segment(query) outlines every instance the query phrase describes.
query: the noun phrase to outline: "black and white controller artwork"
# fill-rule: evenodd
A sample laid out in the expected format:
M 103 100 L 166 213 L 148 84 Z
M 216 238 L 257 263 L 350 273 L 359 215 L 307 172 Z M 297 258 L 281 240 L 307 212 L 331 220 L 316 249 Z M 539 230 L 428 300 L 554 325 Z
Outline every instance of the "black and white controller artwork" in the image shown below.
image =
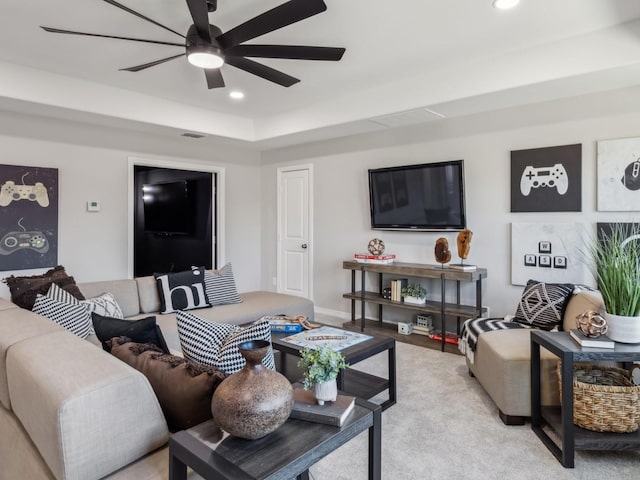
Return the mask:
M 12 181 L 6 181 L 0 189 L 0 206 L 7 206 L 13 201 L 17 201 L 25 199 L 31 201 L 35 201 L 42 207 L 47 207 L 49 204 L 49 199 L 47 190 L 41 182 L 36 182 L 35 185 L 17 185 Z
M 640 159 L 638 159 L 628 165 L 625 169 L 625 173 L 621 180 L 622 184 L 628 189 L 634 191 L 640 189 Z
M 564 195 L 568 189 L 568 179 L 566 171 L 562 164 L 556 164 L 551 167 L 537 167 L 527 166 L 523 172 L 521 179 L 520 186 L 521 192 L 524 196 L 528 196 L 533 188 L 545 187 L 556 188 L 560 195 Z
M 6 234 L 0 241 L 0 254 L 5 255 L 9 255 L 21 249 L 30 249 L 42 254 L 47 252 L 49 249 L 49 242 L 43 233 L 39 231 L 14 231 Z

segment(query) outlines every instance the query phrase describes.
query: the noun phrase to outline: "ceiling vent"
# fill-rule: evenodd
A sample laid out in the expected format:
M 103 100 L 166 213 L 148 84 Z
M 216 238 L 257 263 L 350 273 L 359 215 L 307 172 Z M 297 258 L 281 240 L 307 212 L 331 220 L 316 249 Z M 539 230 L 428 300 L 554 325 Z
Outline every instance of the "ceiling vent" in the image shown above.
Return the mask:
M 389 128 L 411 125 L 432 121 L 445 118 L 445 116 L 427 108 L 420 108 L 413 110 L 407 111 L 381 116 L 368 119 L 372 122 Z
M 205 136 L 206 135 L 194 133 L 189 132 L 185 132 L 180 136 L 196 139 L 204 138 Z

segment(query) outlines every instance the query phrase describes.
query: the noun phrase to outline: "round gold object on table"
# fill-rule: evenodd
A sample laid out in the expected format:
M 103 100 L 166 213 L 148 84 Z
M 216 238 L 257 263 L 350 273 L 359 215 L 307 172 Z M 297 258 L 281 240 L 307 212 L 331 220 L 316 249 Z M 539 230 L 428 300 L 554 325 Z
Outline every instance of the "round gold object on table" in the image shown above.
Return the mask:
M 576 318 L 578 328 L 588 337 L 598 337 L 606 333 L 608 329 L 608 326 L 605 318 L 595 311 L 587 311 L 578 315 Z
M 239 371 L 226 378 L 218 387 L 213 396 L 211 405 L 214 422 L 223 430 L 234 436 L 247 439 L 258 439 L 274 431 L 288 419 L 293 406 L 293 389 L 289 381 L 279 373 L 263 366 L 262 360 L 271 346 L 269 341 L 257 340 L 239 344 L 238 347 L 247 364 Z
M 383 241 L 382 240 L 378 238 L 373 238 L 375 239 L 370 240 L 368 244 L 368 251 L 373 255 L 382 255 L 385 249 L 385 245 Z

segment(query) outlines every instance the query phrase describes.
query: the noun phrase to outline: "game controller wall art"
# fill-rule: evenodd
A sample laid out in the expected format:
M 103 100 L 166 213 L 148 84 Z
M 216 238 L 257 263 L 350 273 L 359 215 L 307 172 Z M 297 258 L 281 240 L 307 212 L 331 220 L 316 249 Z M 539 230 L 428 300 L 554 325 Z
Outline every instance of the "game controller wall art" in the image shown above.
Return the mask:
M 511 212 L 548 212 L 581 211 L 581 144 L 511 151 Z
M 622 139 L 597 141 L 597 211 L 640 211 L 640 138 L 626 138 Z
M 51 267 L 57 265 L 58 223 L 58 169 L 8 165 L 0 165 L 0 271 L 10 271 Z

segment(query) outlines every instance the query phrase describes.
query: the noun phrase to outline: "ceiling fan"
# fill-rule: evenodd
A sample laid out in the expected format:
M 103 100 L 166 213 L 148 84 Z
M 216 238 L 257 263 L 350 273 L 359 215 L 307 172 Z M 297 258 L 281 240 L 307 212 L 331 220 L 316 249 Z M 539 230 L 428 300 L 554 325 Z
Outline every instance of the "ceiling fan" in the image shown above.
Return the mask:
M 208 13 L 217 10 L 217 0 L 186 0 L 193 22 L 186 35 L 180 33 L 147 17 L 113 0 L 102 0 L 110 4 L 177 35 L 184 39 L 184 43 L 177 43 L 73 31 L 41 26 L 46 32 L 108 38 L 181 47 L 185 48 L 186 52 L 140 65 L 121 69 L 125 71 L 137 72 L 186 55 L 189 62 L 204 69 L 207 84 L 209 89 L 224 87 L 225 83 L 219 68 L 225 63 L 287 88 L 301 80 L 250 59 L 248 57 L 309 60 L 339 61 L 345 52 L 345 48 L 292 45 L 241 44 L 247 41 L 305 19 L 325 11 L 327 7 L 323 0 L 291 0 L 253 18 L 223 33 L 217 26 L 209 24 Z

